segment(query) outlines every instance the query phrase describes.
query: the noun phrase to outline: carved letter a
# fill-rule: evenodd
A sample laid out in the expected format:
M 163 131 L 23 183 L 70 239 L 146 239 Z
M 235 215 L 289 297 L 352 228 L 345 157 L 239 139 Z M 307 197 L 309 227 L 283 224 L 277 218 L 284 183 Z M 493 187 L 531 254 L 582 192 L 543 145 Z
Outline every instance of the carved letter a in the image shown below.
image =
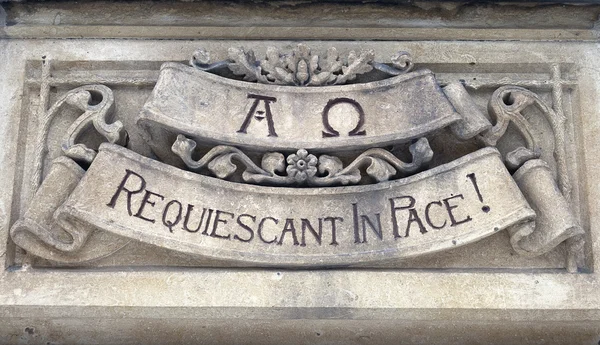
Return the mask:
M 276 97 L 261 96 L 263 95 L 248 94 L 246 97 L 254 99 L 254 101 L 243 123 L 237 133 L 247 133 L 246 130 L 250 123 L 256 112 L 256 109 L 260 101 L 264 101 L 265 112 L 265 116 L 267 121 L 269 134 L 267 135 L 270 137 L 277 137 L 277 135 L 274 128 L 274 124 L 270 107 L 270 103 L 273 102 L 273 103 L 277 101 Z M 263 120 L 260 117 L 259 120 Z

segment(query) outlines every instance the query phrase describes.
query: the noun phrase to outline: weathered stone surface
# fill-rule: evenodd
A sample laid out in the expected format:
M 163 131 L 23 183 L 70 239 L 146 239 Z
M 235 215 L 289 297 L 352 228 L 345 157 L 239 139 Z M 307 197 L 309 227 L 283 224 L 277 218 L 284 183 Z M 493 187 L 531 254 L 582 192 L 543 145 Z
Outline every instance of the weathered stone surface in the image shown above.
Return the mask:
M 15 224 L 12 229 L 11 237 L 16 244 L 39 256 L 49 260 L 65 262 L 79 262 L 93 260 L 107 256 L 121 249 L 127 244 L 127 240 L 102 232 L 95 232 L 93 228 L 83 227 L 77 223 L 69 223 L 62 221 L 55 216 L 57 205 L 63 204 L 70 195 L 83 176 L 84 172 L 75 162 L 65 157 L 60 157 L 53 162 L 51 170 L 36 193 L 32 203 L 22 219 Z
M 227 79 L 179 64 L 165 64 L 153 93 L 141 112 L 138 123 L 149 131 L 154 150 L 163 160 L 172 154 L 162 151 L 173 143 L 177 134 L 185 134 L 197 140 L 238 146 L 259 150 L 294 150 L 300 148 L 323 151 L 344 150 L 401 143 L 424 136 L 461 119 L 438 87 L 434 77 L 430 71 L 413 72 L 381 81 L 341 86 L 313 87 L 295 87 L 255 84 Z
M 405 179 L 379 185 L 325 189 L 286 189 L 239 185 L 194 175 L 142 157 L 115 146 L 102 146 L 97 158 L 69 199 L 57 212 L 57 217 L 81 226 L 85 224 L 125 237 L 186 253 L 216 258 L 279 266 L 330 266 L 421 255 L 467 244 L 514 225 L 533 219 L 535 215 L 502 165 L 498 152 L 492 149 L 484 149 L 456 161 Z
M 269 46 L 266 60 L 257 61 L 253 52 L 230 47 L 228 60 L 211 63 L 208 51 L 198 50 L 190 60 L 191 68 L 176 64 L 164 64 L 156 85 L 136 124 L 144 130 L 145 142 L 163 163 L 152 164 L 132 149 L 101 149 L 104 157 L 96 159 L 95 147 L 102 141 L 125 146 L 129 137 L 120 119 L 107 123 L 114 109 L 113 92 L 104 85 L 88 85 L 70 91 L 45 112 L 34 153 L 33 186 L 41 180 L 51 122 L 69 106 L 82 113 L 68 128 L 61 147 L 64 155 L 89 166 L 89 174 L 63 205 L 75 182 L 70 182 L 67 192 L 53 190 L 55 176 L 34 197 L 43 200 L 43 212 L 36 215 L 37 204 L 14 225 L 10 235 L 27 254 L 64 262 L 90 261 L 112 253 L 127 244 L 122 238 L 105 237 L 96 248 L 83 248 L 95 229 L 184 253 L 240 262 L 282 266 L 329 266 L 418 256 L 466 244 L 508 227 L 515 252 L 533 256 L 545 254 L 567 239 L 570 243 L 569 261 L 581 266 L 583 232 L 566 200 L 572 188 L 567 175 L 564 118 L 561 112 L 550 108 L 540 96 L 522 87 L 507 85 L 496 89 L 487 104 L 494 126 L 479 110 L 462 84 L 447 85 L 448 102 L 429 70 L 409 72 L 414 66 L 408 53 L 397 53 L 392 59 L 392 66 L 373 61 L 374 51 L 351 52 L 342 60 L 336 48 L 329 48 L 324 59 L 301 43 L 289 55 Z M 486 149 L 463 152 L 464 156 L 411 177 L 416 172 L 426 169 L 435 154 L 424 135 L 435 139 L 448 125 L 459 140 L 494 148 L 512 134 L 523 138 L 516 148 L 492 149 L 497 159 L 469 165 L 486 155 Z M 420 137 L 408 147 L 413 157 L 410 163 L 403 162 L 391 151 L 375 147 L 357 155 L 347 168 L 338 156 L 314 155 L 302 148 L 286 156 L 280 152 L 263 152 L 259 168 L 249 154 L 233 146 L 214 146 L 222 141 L 260 152 L 302 147 L 325 151 L 366 149 L 371 145 L 397 144 Z M 540 159 L 544 141 L 536 137 L 533 125 L 522 113 L 534 104 L 549 123 L 554 141 L 554 157 L 559 183 L 554 180 L 550 166 Z M 127 214 L 146 222 L 115 217 L 96 203 L 107 186 L 117 182 L 105 179 L 119 173 L 114 167 L 126 172 L 109 202 L 103 204 L 114 209 L 121 194 L 126 194 Z M 168 149 L 201 176 L 207 169 L 218 178 L 266 186 L 239 188 L 234 185 L 211 185 L 210 178 L 189 179 Z M 340 112 L 343 124 L 350 113 L 358 113 L 357 125 L 346 134 L 333 129 L 330 122 L 331 110 L 339 104 L 351 107 Z M 376 70 L 395 76 L 378 82 L 360 82 L 357 76 Z M 267 122 L 267 136 L 247 135 L 252 120 Z M 271 105 L 278 99 L 286 101 L 277 118 L 283 129 L 277 135 Z M 459 181 L 469 181 L 482 207 L 465 197 Z M 536 211 L 531 210 L 506 170 L 520 169 L 514 174 Z M 197 143 L 183 135 L 190 135 L 210 149 L 197 162 L 193 157 Z M 234 81 L 217 73 L 226 67 L 246 82 Z M 132 169 L 138 165 L 152 173 L 149 178 L 157 192 L 149 189 L 141 170 Z M 239 114 L 241 99 L 253 98 L 246 116 Z M 367 177 L 379 185 L 339 189 L 335 185 L 368 184 Z M 321 112 L 311 112 L 311 106 L 329 99 Z M 40 226 L 40 222 L 52 217 L 58 228 Z M 318 248 L 307 249 L 307 233 L 313 236 Z M 193 208 L 202 209 L 197 226 L 193 226 Z M 484 200 L 483 191 L 494 185 L 495 193 L 488 193 L 494 202 Z M 459 201 L 467 199 L 468 207 L 462 206 L 463 216 L 456 216 Z M 156 208 L 160 211 L 154 216 L 144 216 L 145 207 Z M 311 187 L 311 189 L 285 190 L 267 186 Z M 545 170 L 524 168 L 534 162 L 547 166 Z M 286 235 L 292 242 L 292 250 L 283 244 Z M 237 112 L 241 128 L 231 124 Z M 442 217 L 430 214 L 433 209 L 449 215 Z M 132 201 L 137 194 L 143 195 L 138 206 Z M 238 163 L 246 166 L 239 180 Z M 359 82 L 351 85 L 336 85 L 355 79 Z M 442 153 L 442 160 L 450 160 L 449 153 Z M 265 256 L 263 245 L 272 245 Z M 265 111 L 256 110 L 262 100 Z M 204 196 L 195 199 L 188 191 Z M 98 168 L 108 173 L 94 175 Z M 219 225 L 230 225 L 218 233 Z M 414 225 L 422 236 L 414 236 Z M 261 84 L 289 84 L 293 87 Z M 368 204 L 365 214 L 360 204 Z M 331 240 L 323 246 L 323 236 Z M 371 231 L 377 239 L 368 240 Z M 172 195 L 162 191 L 172 189 Z
M 457 98 L 445 93 L 462 115 L 483 115 L 493 127 L 485 125 L 462 137 L 445 128 L 426 135 L 431 155 L 414 172 L 394 173 L 378 160 L 364 160 L 356 169 L 361 176 L 356 186 L 317 187 L 303 180 L 284 188 L 242 178 L 247 167 L 236 159 L 222 159 L 216 168 L 191 168 L 215 147 L 198 139 L 186 162 L 171 148 L 176 134 L 164 149 L 173 161 L 167 169 L 190 179 L 183 185 L 161 181 L 160 193 L 176 192 L 197 199 L 190 181 L 209 181 L 206 186 L 233 186 L 234 190 L 275 191 L 275 201 L 308 194 L 325 201 L 331 190 L 375 190 L 384 186 L 398 186 L 468 158 L 486 146 L 495 146 L 502 158 L 495 173 L 519 171 L 512 177 L 537 219 L 520 227 L 534 232 L 503 231 L 459 248 L 418 257 L 359 263 L 350 268 L 293 270 L 260 268 L 256 262 L 236 262 L 192 256 L 137 241 L 149 227 L 136 227 L 138 237 L 113 254 L 100 260 L 66 263 L 52 254 L 45 259 L 26 253 L 10 239 L 9 230 L 19 219 L 37 219 L 37 225 L 53 227 L 60 213 L 49 212 L 51 204 L 59 208 L 68 183 L 67 174 L 52 174 L 51 161 L 66 154 L 61 144 L 82 145 L 76 152 L 68 150 L 90 174 L 119 182 L 125 174 L 110 173 L 121 165 L 104 151 L 95 156 L 99 143 L 111 140 L 102 135 L 91 135 L 97 128 L 81 116 L 100 99 L 95 92 L 88 102 L 65 104 L 50 120 L 48 110 L 72 90 L 86 84 L 104 84 L 113 91 L 116 108 L 106 124 L 120 121 L 130 140 L 122 150 L 136 156 L 142 177 L 159 164 L 142 129 L 136 125 L 136 117 L 150 95 L 164 61 L 187 61 L 199 45 L 210 49 L 216 62 L 228 58 L 227 48 L 244 46 L 262 56 L 270 45 L 282 51 L 292 49 L 298 42 L 228 41 L 0 40 L 0 66 L 0 135 L 6 142 L 0 149 L 0 216 L 1 252 L 9 269 L 0 274 L 0 340 L 6 343 L 132 343 L 131 338 L 150 343 L 202 342 L 309 343 L 481 343 L 596 344 L 600 305 L 598 290 L 598 206 L 600 168 L 593 159 L 598 155 L 599 63 L 595 43 L 594 14 L 590 7 L 569 12 L 578 18 L 576 25 L 555 7 L 527 10 L 492 5 L 473 15 L 472 7 L 458 7 L 461 16 L 477 17 L 472 27 L 490 25 L 496 29 L 466 29 L 446 16 L 416 25 L 417 17 L 394 20 L 397 10 L 390 10 L 380 24 L 374 16 L 365 16 L 364 26 L 342 27 L 338 24 L 365 13 L 325 14 L 339 23 L 316 22 L 317 27 L 268 28 L 268 24 L 310 23 L 315 17 L 286 15 L 288 8 L 273 10 L 273 21 L 257 16 L 250 20 L 267 25 L 245 30 L 211 26 L 220 20 L 208 11 L 204 17 L 184 17 L 179 23 L 203 26 L 197 31 L 189 27 L 146 27 L 148 22 L 170 20 L 155 14 L 137 17 L 122 11 L 122 22 L 141 26 L 106 26 L 112 16 L 78 16 L 97 5 L 77 5 L 79 10 L 65 13 L 64 3 L 43 5 L 17 4 L 7 7 L 9 27 L 1 28 L 3 37 L 119 37 L 236 38 L 284 37 L 305 38 L 439 39 L 443 41 L 387 42 L 310 42 L 315 52 L 324 53 L 333 44 L 344 57 L 351 51 L 375 50 L 374 61 L 384 61 L 400 49 L 412 53 L 415 67 L 432 70 L 441 87 L 459 82 L 467 93 Z M 301 171 L 297 163 L 328 155 L 332 166 L 347 168 L 366 150 L 318 152 L 298 147 L 267 153 L 239 150 L 262 169 L 263 156 L 276 177 L 311 175 L 313 166 Z M 507 184 L 487 185 L 478 173 L 490 174 L 486 167 L 473 164 L 484 206 L 468 177 L 460 183 L 446 179 L 436 184 L 459 189 L 470 185 L 469 207 L 491 206 L 487 195 L 502 193 Z M 83 178 L 95 193 L 78 192 L 77 197 L 139 221 L 148 222 L 128 215 L 123 194 L 113 210 L 100 202 L 112 192 Z M 376 147 L 403 162 L 411 163 L 411 142 L 390 147 Z M 500 28 L 496 18 L 521 13 L 512 22 L 531 29 Z M 530 258 L 516 253 L 512 246 L 530 251 L 537 253 L 549 252 Z M 306 204 L 302 210 L 328 210 L 327 203 Z M 269 212 L 296 213 L 273 201 Z M 239 207 L 247 194 L 219 207 Z M 72 25 L 87 17 L 99 26 Z M 366 222 L 370 246 L 377 237 Z M 150 329 L 138 330 L 135 320 L 144 320 Z M 89 218 L 102 218 L 101 213 L 88 209 Z M 455 38 L 483 40 L 475 42 L 449 42 Z M 441 21 L 451 28 L 426 28 Z M 140 205 L 141 192 L 132 196 L 135 207 Z M 316 171 L 314 176 L 326 179 L 328 172 Z M 294 247 L 292 237 L 288 231 L 284 241 Z M 118 6 L 136 13 L 130 3 Z M 303 10 L 305 15 L 316 8 L 310 5 Z M 100 172 L 98 158 L 106 159 Z M 173 16 L 186 12 L 178 7 Z M 120 136 L 114 142 L 125 145 Z M 576 42 L 556 42 L 557 38 Z

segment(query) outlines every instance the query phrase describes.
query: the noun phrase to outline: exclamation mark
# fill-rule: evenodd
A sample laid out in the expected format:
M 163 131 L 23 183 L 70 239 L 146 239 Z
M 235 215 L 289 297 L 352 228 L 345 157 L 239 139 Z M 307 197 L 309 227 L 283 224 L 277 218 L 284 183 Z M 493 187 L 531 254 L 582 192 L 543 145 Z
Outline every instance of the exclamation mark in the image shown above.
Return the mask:
M 484 202 L 483 197 L 479 189 L 476 178 L 475 173 L 471 173 L 467 175 L 466 175 L 471 181 L 473 185 L 479 199 L 482 203 Z M 484 205 L 483 207 L 482 205 L 482 211 L 486 213 L 490 211 L 490 207 L 488 205 Z

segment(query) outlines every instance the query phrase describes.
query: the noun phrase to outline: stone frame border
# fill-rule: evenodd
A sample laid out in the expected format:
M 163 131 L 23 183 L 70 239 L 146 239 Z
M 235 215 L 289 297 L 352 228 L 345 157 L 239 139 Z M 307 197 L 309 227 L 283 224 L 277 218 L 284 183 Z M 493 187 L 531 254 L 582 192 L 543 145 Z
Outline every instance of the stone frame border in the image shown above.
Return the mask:
M 545 325 L 559 324 L 566 332 L 575 330 L 577 324 L 589 324 L 600 320 L 600 276 L 594 270 L 600 262 L 600 255 L 589 255 L 591 273 L 569 274 L 561 270 L 497 270 L 488 272 L 453 270 L 442 272 L 406 270 L 399 271 L 370 269 L 330 270 L 320 272 L 243 269 L 209 269 L 89 271 L 53 270 L 4 270 L 0 275 L 0 324 L 21 325 L 35 324 L 35 320 L 108 319 L 165 319 L 167 323 L 180 319 L 195 319 L 203 322 L 216 319 L 255 320 L 280 320 L 281 324 L 298 319 L 300 323 L 324 318 L 354 324 L 357 320 L 406 323 L 406 322 L 441 323 L 454 319 L 457 323 L 484 322 L 509 325 L 521 322 L 533 322 Z M 587 193 L 577 196 L 588 211 L 583 213 L 584 227 L 590 230 L 586 251 L 600 254 L 600 203 L 600 184 L 591 182 L 600 175 L 596 157 L 600 156 L 600 98 L 600 72 L 596 67 L 600 62 L 595 44 L 578 43 L 536 42 L 537 50 L 530 49 L 531 42 L 495 42 L 497 46 L 484 42 L 446 42 L 428 43 L 431 48 L 443 46 L 448 53 L 447 63 L 466 62 L 475 57 L 459 53 L 469 47 L 480 63 L 492 63 L 502 58 L 497 55 L 503 48 L 519 50 L 529 59 L 541 59 L 543 63 L 575 63 L 578 88 L 573 100 L 581 117 L 574 119 L 576 146 L 581 164 L 575 173 L 587 177 Z M 20 201 L 12 197 L 18 155 L 7 155 L 19 143 L 20 119 L 13 114 L 20 114 L 22 79 L 26 61 L 37 59 L 51 51 L 69 51 L 76 60 L 98 59 L 90 47 L 98 48 L 103 42 L 92 40 L 64 41 L 56 40 L 14 40 L 0 40 L 0 48 L 9 63 L 0 65 L 0 75 L 4 75 L 4 82 L 0 87 L 1 118 L 0 135 L 5 140 L 5 149 L 0 151 L 0 188 L 3 192 L 0 201 L 0 238 L 7 238 L 8 226 L 18 215 L 13 213 Z M 124 49 L 103 52 L 105 58 L 140 59 L 143 49 L 132 49 L 149 42 L 117 40 L 110 42 Z M 175 51 L 183 58 L 198 42 L 175 42 L 155 41 L 156 46 L 167 51 Z M 2 242 L 0 251 L 10 263 L 9 248 Z M 184 291 L 215 292 L 184 295 Z M 312 293 L 300 294 L 293 287 Z M 68 280 L 69 286 L 57 283 Z

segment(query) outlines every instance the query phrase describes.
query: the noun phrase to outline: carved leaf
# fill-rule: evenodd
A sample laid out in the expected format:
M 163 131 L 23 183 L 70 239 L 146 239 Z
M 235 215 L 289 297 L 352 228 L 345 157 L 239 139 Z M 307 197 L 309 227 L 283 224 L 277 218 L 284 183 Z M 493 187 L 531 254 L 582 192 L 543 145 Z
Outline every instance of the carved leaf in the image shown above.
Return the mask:
M 361 52 L 360 56 L 357 57 L 355 52 L 353 51 L 350 52 L 348 58 L 348 66 L 342 66 L 342 75 L 336 80 L 336 84 L 342 83 L 351 80 L 355 79 L 357 74 L 361 74 L 369 72 L 374 68 L 370 64 L 374 58 L 374 51 L 372 50 Z
M 296 74 L 296 80 L 298 85 L 306 85 L 308 80 L 309 80 L 310 74 L 309 67 L 304 59 L 299 61 Z
M 171 150 L 176 154 L 181 157 L 191 156 L 196 146 L 197 145 L 195 141 L 187 138 L 183 135 L 179 134 L 176 141 L 172 144 Z
M 371 163 L 367 169 L 366 168 L 366 173 L 373 178 L 378 182 L 389 181 L 390 177 L 396 174 L 396 171 L 393 166 L 381 159 L 373 157 L 369 157 L 371 158 Z
M 433 157 L 433 151 L 430 146 L 428 140 L 425 138 L 420 138 L 414 143 L 409 146 L 409 150 L 413 158 L 413 162 L 416 166 L 415 169 L 421 166 L 421 165 L 429 163 Z
M 326 58 L 320 61 L 320 67 L 322 71 L 327 71 L 331 73 L 335 73 L 341 71 L 343 65 L 341 61 L 339 61 L 339 55 L 335 46 L 328 49 Z
M 76 144 L 70 147 L 63 147 L 63 153 L 68 157 L 73 159 L 77 161 L 88 162 L 92 162 L 96 156 L 96 152 L 93 150 L 88 148 L 82 144 Z
M 285 69 L 278 67 L 276 67 L 275 72 L 276 70 L 276 75 L 275 79 L 277 84 L 288 84 L 293 83 L 294 78 L 293 73 L 288 73 Z
M 308 85 L 315 86 L 324 85 L 326 84 L 330 81 L 330 77 L 333 75 L 329 72 L 322 72 L 312 76 L 310 81 Z M 334 78 L 335 80 L 335 75 Z
M 336 174 L 343 169 L 343 164 L 338 157 L 325 155 L 320 155 L 319 160 L 318 169 L 320 174 L 326 173 L 330 177 Z
M 319 66 L 318 61 L 319 63 L 319 56 L 315 55 L 311 57 L 309 63 L 309 70 L 311 73 L 312 74 L 317 73 Z
M 271 152 L 265 154 L 262 159 L 261 164 L 262 169 L 274 175 L 277 172 L 281 172 L 285 171 L 286 164 L 284 155 L 278 152 Z
M 256 59 L 253 51 L 249 50 L 246 54 L 243 49 L 233 47 L 228 49 L 229 57 L 233 62 L 228 65 L 229 69 L 236 75 L 241 75 L 245 81 L 257 81 L 261 75 L 261 69 L 256 64 Z
M 82 111 L 86 111 L 88 106 L 91 99 L 91 95 L 89 91 L 83 90 L 82 91 L 69 93 L 64 101 L 68 104 L 74 106 L 78 108 Z
M 298 44 L 297 48 L 294 51 L 294 55 L 298 56 L 298 58 L 303 59 L 309 59 L 311 54 L 311 50 L 310 49 L 307 45 L 303 44 Z
M 208 165 L 208 169 L 213 173 L 219 178 L 224 179 L 234 174 L 237 169 L 237 167 L 232 161 L 236 153 L 229 153 L 222 155 L 218 156 L 211 161 Z
M 342 185 L 346 185 L 351 183 L 354 184 L 359 183 L 362 177 L 360 170 L 356 167 L 343 172 L 343 174 L 335 176 L 334 180 L 336 184 L 337 183 L 341 183 Z
M 299 60 L 295 54 L 288 54 L 290 55 L 286 55 L 284 59 L 286 66 L 287 70 L 291 71 L 293 73 L 297 72 L 296 71 L 297 65 L 299 61 Z
M 281 69 L 283 66 L 283 62 L 277 49 L 273 47 L 267 47 L 266 58 L 259 63 L 263 71 L 267 73 L 267 77 L 269 81 L 276 81 L 278 77 L 277 68 Z

